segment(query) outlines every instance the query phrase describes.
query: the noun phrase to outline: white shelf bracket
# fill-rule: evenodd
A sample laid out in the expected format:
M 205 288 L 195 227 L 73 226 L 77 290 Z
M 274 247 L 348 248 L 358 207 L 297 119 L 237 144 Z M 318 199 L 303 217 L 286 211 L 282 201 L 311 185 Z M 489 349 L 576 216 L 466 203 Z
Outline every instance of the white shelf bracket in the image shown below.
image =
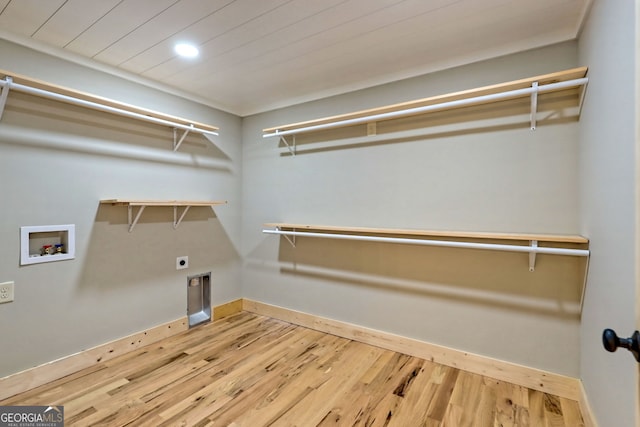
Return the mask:
M 531 130 L 535 130 L 537 125 L 536 120 L 537 112 L 538 90 L 538 82 L 533 82 L 532 84 L 532 88 L 533 90 L 531 94 L 531 116 L 530 118 L 531 122 Z
M 531 241 L 530 242 L 530 246 L 533 250 L 529 253 L 529 271 L 534 273 L 535 269 L 536 256 L 537 254 L 536 250 L 538 247 L 538 241 L 534 240 L 533 240 Z
M 174 146 L 173 150 L 174 152 L 178 150 L 180 146 L 185 139 L 189 133 L 191 129 L 185 129 L 184 133 L 183 134 L 180 138 L 181 139 L 177 140 L 177 128 L 173 128 L 173 146 Z M 192 123 L 189 127 L 194 128 L 194 127 Z
M 12 77 L 6 75 L 5 79 L 6 83 L 2 88 L 1 92 L 0 93 L 0 120 L 1 120 L 5 107 L 6 102 L 10 88 L 11 85 L 13 81 Z
M 590 257 L 591 256 L 587 256 L 586 259 L 585 264 L 584 279 L 582 285 L 581 298 L 580 303 L 580 307 L 581 311 L 582 311 L 584 303 L 584 298 L 587 282 L 589 269 Z
M 581 116 L 582 110 L 583 105 L 586 92 L 587 88 L 587 83 L 583 84 L 580 91 L 580 96 L 578 106 L 578 116 Z
M 177 206 L 173 206 L 174 215 L 174 219 L 173 228 L 176 230 L 184 218 L 190 207 L 191 206 L 185 206 L 184 210 L 183 210 L 178 219 L 178 208 Z
M 296 246 L 296 235 L 294 235 L 290 236 L 286 234 L 282 234 L 282 235 L 291 245 L 294 249 Z M 279 231 L 282 231 L 280 227 L 275 228 Z M 296 229 L 292 230 L 295 231 L 295 230 Z
M 129 205 L 128 208 L 128 221 L 129 227 L 128 231 L 131 233 L 132 232 L 140 217 L 146 206 L 145 205 L 141 205 L 137 213 L 133 219 L 133 206 Z
M 280 136 L 280 140 L 288 149 L 290 153 L 294 156 L 296 155 L 296 139 L 294 134 L 292 137 L 292 142 L 290 145 L 289 143 L 284 136 Z

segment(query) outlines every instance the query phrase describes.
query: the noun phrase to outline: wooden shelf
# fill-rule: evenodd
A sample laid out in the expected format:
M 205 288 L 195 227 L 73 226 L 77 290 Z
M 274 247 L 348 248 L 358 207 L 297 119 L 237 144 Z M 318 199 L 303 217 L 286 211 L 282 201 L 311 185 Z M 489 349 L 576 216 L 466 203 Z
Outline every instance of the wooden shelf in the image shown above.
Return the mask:
M 144 200 L 122 199 L 106 199 L 99 202 L 102 204 L 110 204 L 116 206 L 158 206 L 171 207 L 175 206 L 177 207 L 194 206 L 213 206 L 228 203 L 225 201 L 196 201 L 174 200 Z
M 173 227 L 176 229 L 182 221 L 190 207 L 212 207 L 218 205 L 226 204 L 228 201 L 198 201 L 176 200 L 149 200 L 127 199 L 105 199 L 100 201 L 100 204 L 108 204 L 114 206 L 126 206 L 128 210 L 128 218 L 129 232 L 132 232 L 142 213 L 146 207 L 173 207 L 174 217 Z M 182 213 L 178 215 L 178 207 L 184 207 Z M 134 217 L 133 210 L 134 207 L 138 207 L 138 211 Z
M 576 106 L 581 105 L 587 81 L 587 66 L 572 69 L 489 86 L 436 96 L 381 107 L 306 121 L 281 125 L 263 129 L 264 137 L 283 136 L 316 131 L 329 128 L 352 126 L 360 124 L 374 124 L 379 121 L 424 114 L 431 112 L 449 110 L 513 99 L 532 98 L 532 128 L 535 128 L 535 117 L 538 99 L 542 101 L 551 94 L 561 92 L 566 93 L 572 99 Z M 375 125 L 368 129 L 369 134 L 375 134 Z
M 0 95 L 0 116 L 1 118 L 8 91 L 14 90 L 48 98 L 74 105 L 79 105 L 84 107 L 141 120 L 148 121 L 165 126 L 172 127 L 176 132 L 179 128 L 185 132 L 178 140 L 178 135 L 174 131 L 174 151 L 176 151 L 189 132 L 200 133 L 205 136 L 212 135 L 217 135 L 218 127 L 188 119 L 155 111 L 80 91 L 75 90 L 4 70 L 0 70 L 2 89 L 2 95 Z
M 585 237 L 574 235 L 538 234 L 526 233 L 500 233 L 430 230 L 394 229 L 379 228 L 345 227 L 283 223 L 266 223 L 263 232 L 267 234 L 283 235 L 295 248 L 297 236 L 393 243 L 474 249 L 529 253 L 529 271 L 535 271 L 536 254 L 548 254 L 589 257 L 589 250 L 585 248 L 572 248 L 556 247 L 560 242 L 574 245 L 588 246 L 589 241 Z M 527 245 L 504 243 L 493 243 L 497 241 L 526 241 Z M 538 246 L 539 242 L 554 243 L 554 246 Z
M 586 261 L 581 295 L 580 308 L 583 304 L 590 253 L 588 248 L 589 240 L 585 237 L 577 235 L 525 233 L 504 233 L 461 231 L 427 230 L 349 227 L 284 223 L 265 223 L 262 233 L 279 235 L 287 239 L 292 246 L 296 247 L 296 236 L 377 242 L 459 248 L 516 252 L 528 254 L 529 272 L 535 271 L 536 255 L 542 254 L 584 257 Z M 547 243 L 547 246 L 538 246 L 539 242 Z M 561 247 L 563 243 L 571 247 Z M 527 245 L 521 244 L 526 241 Z
M 285 230 L 293 230 L 346 233 L 377 235 L 397 235 L 420 237 L 454 238 L 459 239 L 488 240 L 504 240 L 548 242 L 563 243 L 588 244 L 589 240 L 583 236 L 575 235 L 549 234 L 519 233 L 505 233 L 483 232 L 431 230 L 399 229 L 352 227 L 343 227 L 320 225 L 306 225 L 286 223 L 265 223 L 265 227 L 277 228 Z

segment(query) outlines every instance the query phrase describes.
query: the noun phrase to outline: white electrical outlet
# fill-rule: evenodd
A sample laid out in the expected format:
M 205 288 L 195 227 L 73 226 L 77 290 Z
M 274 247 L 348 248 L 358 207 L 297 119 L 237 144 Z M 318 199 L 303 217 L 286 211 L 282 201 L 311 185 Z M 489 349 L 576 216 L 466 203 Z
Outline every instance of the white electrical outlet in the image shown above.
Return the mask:
M 0 283 L 0 303 L 6 303 L 14 301 L 14 282 L 3 282 L 5 283 Z
M 189 266 L 189 261 L 188 256 L 182 256 L 176 258 L 176 270 L 187 269 Z

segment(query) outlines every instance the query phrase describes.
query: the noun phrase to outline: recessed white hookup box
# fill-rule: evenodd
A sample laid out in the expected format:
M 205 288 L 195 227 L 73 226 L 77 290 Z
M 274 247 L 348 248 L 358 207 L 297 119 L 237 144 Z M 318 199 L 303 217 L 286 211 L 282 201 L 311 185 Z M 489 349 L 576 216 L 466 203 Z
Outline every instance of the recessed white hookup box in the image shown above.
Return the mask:
M 20 227 L 21 240 L 20 265 L 26 265 L 40 263 L 74 259 L 75 257 L 75 224 L 62 225 L 26 226 Z

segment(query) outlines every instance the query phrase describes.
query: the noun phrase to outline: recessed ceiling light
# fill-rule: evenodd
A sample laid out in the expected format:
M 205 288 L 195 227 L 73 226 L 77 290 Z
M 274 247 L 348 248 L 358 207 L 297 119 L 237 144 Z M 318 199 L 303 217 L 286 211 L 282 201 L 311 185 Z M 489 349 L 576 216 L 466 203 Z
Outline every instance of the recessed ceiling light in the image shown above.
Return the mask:
M 175 52 L 180 56 L 188 58 L 193 58 L 198 56 L 199 52 L 198 48 L 194 45 L 186 43 L 177 43 L 174 48 Z

